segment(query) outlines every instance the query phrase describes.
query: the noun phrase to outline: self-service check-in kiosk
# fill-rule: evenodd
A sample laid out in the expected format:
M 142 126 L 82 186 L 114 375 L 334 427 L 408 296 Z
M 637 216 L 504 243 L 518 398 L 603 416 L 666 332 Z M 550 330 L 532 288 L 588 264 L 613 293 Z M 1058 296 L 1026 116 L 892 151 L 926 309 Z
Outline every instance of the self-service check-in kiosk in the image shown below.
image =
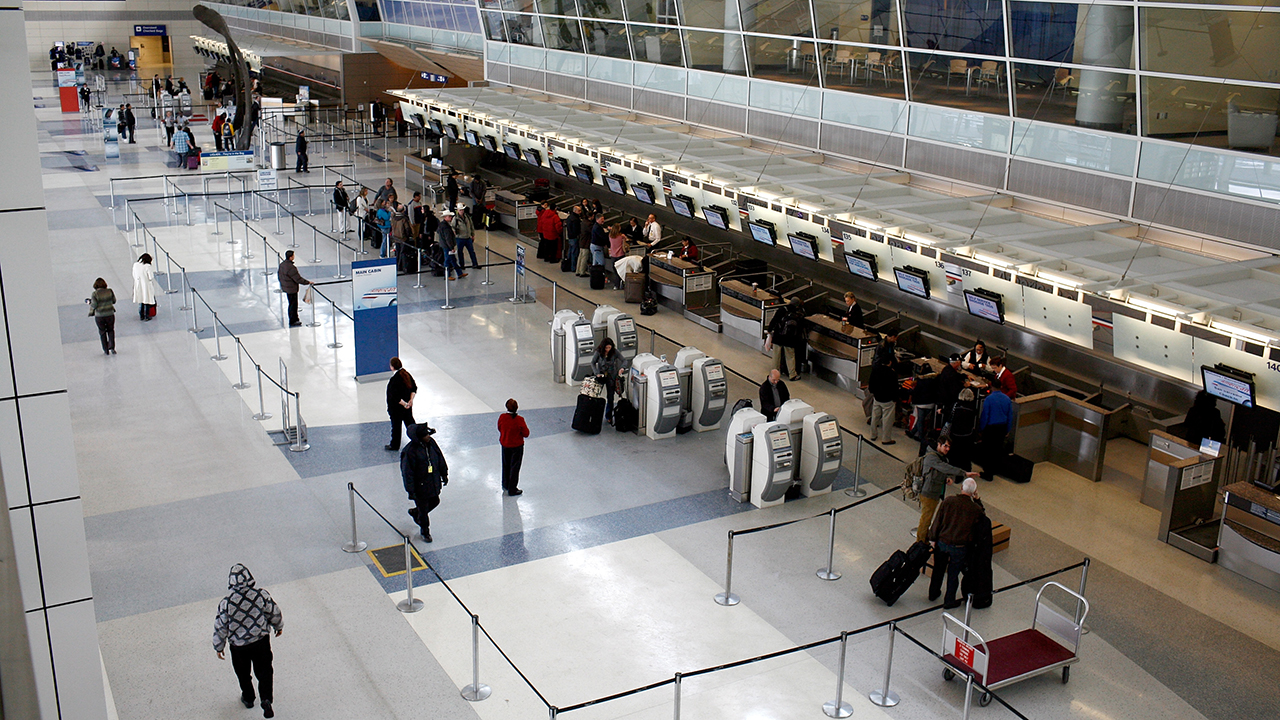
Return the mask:
M 636 357 L 638 350 L 638 340 L 636 326 L 634 319 L 626 313 L 619 312 L 608 317 L 607 333 L 615 342 L 616 348 L 621 357 L 629 364 Z
M 597 346 L 601 343 L 604 338 L 608 335 L 609 327 L 609 321 L 611 317 L 620 313 L 617 308 L 609 305 L 599 305 L 594 310 L 591 321 L 591 325 Z M 615 336 L 615 344 L 618 342 Z
M 691 400 L 692 396 L 692 364 L 695 360 L 706 357 L 704 353 L 694 347 L 686 346 L 677 351 L 674 365 L 677 369 L 682 392 L 683 405 L 680 425 L 681 431 L 688 431 L 692 426 Z
M 786 425 L 791 437 L 791 446 L 798 451 L 801 446 L 801 437 L 804 417 L 814 413 L 814 408 L 802 400 L 793 398 L 783 403 L 776 416 L 776 421 Z M 798 478 L 799 462 L 792 464 L 792 481 Z
M 801 493 L 805 496 L 812 496 L 830 492 L 832 484 L 841 467 L 843 442 L 837 420 L 829 414 L 817 412 L 804 416 L 801 434 L 801 453 L 799 466 L 799 481 Z
M 780 421 L 756 425 L 752 430 L 753 438 L 753 458 L 750 485 L 750 502 L 760 508 L 781 504 L 792 483 L 794 456 L 789 427 Z
M 748 502 L 750 493 L 754 443 L 753 428 L 768 421 L 763 414 L 751 407 L 746 407 L 734 414 L 730 420 L 726 441 L 726 461 L 729 471 L 729 482 L 730 496 L 738 502 Z
M 703 357 L 693 361 L 692 368 L 690 409 L 693 414 L 693 429 L 699 432 L 719 429 L 727 402 L 727 382 L 723 365 L 717 358 Z
M 648 383 L 645 371 L 650 364 L 660 363 L 664 361 L 651 353 L 640 353 L 632 360 L 626 385 L 627 396 L 638 413 L 637 435 L 644 434 L 647 426 L 647 409 L 646 402 Z
M 683 397 L 678 370 L 673 366 L 664 362 L 649 364 L 645 370 L 645 376 L 647 381 L 646 416 L 647 423 L 646 434 L 652 439 L 660 439 L 674 436 L 682 414 Z
M 579 314 L 573 321 L 564 321 L 564 378 L 566 383 L 571 384 L 580 382 L 590 375 L 593 356 L 596 346 L 591 323 Z
M 565 361 L 566 335 L 569 331 L 569 327 L 578 320 L 579 316 L 577 312 L 568 309 L 557 312 L 553 317 L 551 335 L 552 382 L 561 383 L 566 382 L 566 366 Z

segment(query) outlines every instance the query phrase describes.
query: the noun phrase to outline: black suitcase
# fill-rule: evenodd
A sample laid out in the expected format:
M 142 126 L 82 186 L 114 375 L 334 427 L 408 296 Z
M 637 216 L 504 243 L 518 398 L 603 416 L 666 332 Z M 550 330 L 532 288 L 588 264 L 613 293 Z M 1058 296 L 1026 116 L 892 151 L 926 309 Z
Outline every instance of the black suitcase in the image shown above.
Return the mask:
M 905 552 L 897 550 L 873 573 L 870 582 L 874 594 L 891 606 L 910 588 L 920 574 L 930 554 L 929 544 L 924 542 L 916 542 Z
M 577 259 L 566 256 L 560 260 L 560 272 L 573 272 L 574 268 L 574 261 Z
M 1017 483 L 1025 483 L 1030 482 L 1034 466 L 1034 462 L 1015 454 L 1011 454 L 1007 456 L 1002 464 L 1003 466 L 997 473 Z
M 601 429 L 606 402 L 604 398 L 594 398 L 579 394 L 578 400 L 571 427 L 575 430 L 590 434 L 598 434 Z
M 605 286 L 605 280 L 606 274 L 604 266 L 598 265 L 592 265 L 590 268 L 590 277 L 589 284 L 591 289 L 596 290 L 602 290 Z
M 613 420 L 615 429 L 619 432 L 634 432 L 638 426 L 638 409 L 626 398 L 621 398 L 615 404 Z

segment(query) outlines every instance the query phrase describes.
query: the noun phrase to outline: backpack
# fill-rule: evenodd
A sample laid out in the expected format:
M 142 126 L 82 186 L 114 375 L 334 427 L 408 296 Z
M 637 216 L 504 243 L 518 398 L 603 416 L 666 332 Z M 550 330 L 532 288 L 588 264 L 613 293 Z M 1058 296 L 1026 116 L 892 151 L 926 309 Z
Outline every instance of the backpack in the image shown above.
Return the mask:
M 958 401 L 952 408 L 951 418 L 943 432 L 952 437 L 966 438 L 972 436 L 976 429 L 977 421 L 977 413 L 973 406 L 962 401 Z
M 905 467 L 903 480 L 900 486 L 903 492 L 903 498 L 908 501 L 917 500 L 923 484 L 924 462 L 924 457 L 922 454 Z
M 643 316 L 650 316 L 656 314 L 658 308 L 656 298 L 652 293 L 646 292 L 642 301 L 640 304 L 640 314 Z

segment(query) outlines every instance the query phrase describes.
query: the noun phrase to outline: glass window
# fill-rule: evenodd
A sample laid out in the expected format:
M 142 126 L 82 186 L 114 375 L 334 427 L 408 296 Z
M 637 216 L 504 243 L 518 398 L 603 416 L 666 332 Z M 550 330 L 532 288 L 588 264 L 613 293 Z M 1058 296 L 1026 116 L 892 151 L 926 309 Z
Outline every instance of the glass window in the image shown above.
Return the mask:
M 660 26 L 649 26 L 632 24 L 628 26 L 631 36 L 634 58 L 638 61 L 683 67 L 681 32 L 675 28 Z
M 951 52 L 1001 56 L 1005 54 L 1003 31 L 1002 6 L 1001 2 L 962 2 L 942 0 L 901 0 L 906 43 L 909 47 Z
M 541 17 L 543 23 L 545 43 L 548 48 L 564 50 L 575 52 L 583 52 L 582 36 L 578 20 L 569 18 L 547 17 Z
M 377 3 L 373 0 L 354 0 L 358 14 L 358 20 L 365 22 L 379 22 L 381 19 Z
M 1142 83 L 1142 99 L 1144 103 L 1144 135 L 1177 140 L 1199 145 L 1270 151 L 1274 147 L 1280 89 L 1224 84 L 1220 82 L 1202 82 L 1154 77 L 1144 77 Z
M 1280 18 L 1271 13 L 1196 10 L 1167 8 L 1143 8 L 1141 12 L 1143 39 L 1142 69 L 1168 73 L 1187 74 L 1216 78 L 1266 82 L 1276 82 L 1280 73 Z
M 1138 176 L 1143 179 L 1273 202 L 1280 201 L 1280 162 L 1269 161 L 1261 157 L 1252 157 L 1209 150 L 1189 150 L 1183 146 L 1143 141 L 1140 156 Z
M 1055 62 L 1075 62 L 1074 50 L 1078 18 L 1082 10 L 1079 5 L 1064 3 L 1010 2 L 1011 52 L 1017 57 Z M 1088 12 L 1088 6 L 1083 11 Z
M 1000 152 L 1009 152 L 1012 125 L 1012 121 L 1006 118 L 996 118 L 977 113 L 925 105 L 913 105 L 910 114 L 908 128 L 909 135 L 970 147 Z
M 1032 158 L 1065 165 L 1103 171 L 1128 177 L 1133 173 L 1138 151 L 1139 141 L 1135 138 L 1122 138 L 1112 135 L 1064 127 L 1060 125 L 1014 121 L 1013 155 Z
M 930 104 L 962 108 L 1004 115 L 1009 113 L 1006 66 L 1003 62 L 934 53 L 908 52 L 911 93 L 911 100 Z
M 485 12 L 483 14 L 486 36 L 489 40 L 499 42 L 507 42 L 507 37 L 506 28 L 501 13 L 495 12 Z M 493 55 L 492 50 L 488 53 L 492 59 Z
M 584 18 L 589 18 L 613 20 L 625 20 L 621 0 L 577 0 L 580 15 Z
M 684 25 L 705 28 L 735 30 L 740 29 L 740 23 L 737 12 L 736 0 L 727 0 L 727 8 L 725 0 L 680 0 L 681 16 Z
M 548 51 L 546 62 L 548 71 L 567 75 L 580 76 L 585 75 L 585 58 L 579 54 Z
M 818 77 L 819 67 L 815 44 L 810 42 L 769 37 L 747 36 L 746 40 L 748 55 L 752 77 L 819 87 Z
M 895 45 L 899 43 L 898 35 L 897 14 L 890 0 L 871 0 L 855 2 L 847 2 L 839 0 L 813 0 L 813 7 L 819 36 L 831 40 Z
M 455 19 L 458 24 L 458 29 L 465 33 L 479 34 L 481 30 L 477 9 L 473 6 L 454 5 L 454 9 Z
M 675 25 L 679 24 L 677 5 L 676 0 L 626 0 L 625 4 L 628 19 L 634 22 L 667 25 Z
M 598 55 L 629 60 L 631 59 L 629 43 L 625 24 L 588 20 L 583 19 L 582 24 L 583 40 L 588 53 Z
M 503 15 L 507 30 L 509 42 L 524 45 L 541 45 L 541 27 L 535 23 L 534 15 L 522 15 L 507 13 Z
M 545 15 L 554 15 L 576 17 L 578 13 L 576 4 L 574 0 L 537 0 L 536 4 L 539 12 Z
M 691 70 L 688 74 L 688 96 L 710 100 L 718 102 L 745 105 L 749 95 L 749 80 L 721 73 L 708 73 Z
M 813 38 L 813 29 L 808 0 L 739 0 L 742 18 L 742 29 L 746 31 L 782 35 L 805 37 Z
M 820 43 L 825 87 L 853 91 L 858 93 L 899 98 L 905 98 L 902 70 L 901 52 L 884 49 L 826 43 Z
M 855 96 L 847 93 L 828 90 L 824 95 L 822 118 L 828 121 L 893 133 L 905 133 L 906 103 L 885 99 Z
M 502 9 L 508 12 L 523 13 L 531 13 L 535 11 L 533 0 L 501 0 Z
M 680 94 L 684 92 L 686 85 L 686 71 L 682 69 L 644 63 L 639 63 L 633 66 L 634 74 L 634 84 L 639 87 Z
M 749 106 L 771 111 L 811 118 L 819 116 L 821 108 L 821 88 L 799 88 L 782 85 L 772 82 L 753 80 L 750 86 Z
M 630 63 L 623 60 L 601 56 L 588 56 L 587 61 L 587 77 L 620 84 L 630 85 L 632 77 Z
M 714 72 L 720 72 L 746 76 L 746 63 L 742 35 L 735 34 L 687 30 L 683 33 L 686 43 L 686 56 L 689 67 Z M 737 102 L 745 102 L 745 95 Z

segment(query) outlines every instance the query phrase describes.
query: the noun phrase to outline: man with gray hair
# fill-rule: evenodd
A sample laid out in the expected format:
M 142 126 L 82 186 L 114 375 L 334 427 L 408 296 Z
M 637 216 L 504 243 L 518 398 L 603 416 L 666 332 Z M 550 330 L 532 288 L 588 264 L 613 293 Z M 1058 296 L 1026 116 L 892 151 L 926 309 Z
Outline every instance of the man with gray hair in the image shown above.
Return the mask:
M 971 477 L 966 477 L 961 484 L 961 494 L 943 500 L 939 506 L 927 536 L 934 546 L 934 566 L 929 591 L 929 600 L 936 600 L 940 594 L 944 570 L 946 575 L 946 591 L 943 607 L 947 609 L 958 607 L 962 602 L 956 597 L 960 572 L 964 569 L 968 547 L 972 542 L 975 523 L 985 514 L 984 506 L 978 497 L 976 481 Z

